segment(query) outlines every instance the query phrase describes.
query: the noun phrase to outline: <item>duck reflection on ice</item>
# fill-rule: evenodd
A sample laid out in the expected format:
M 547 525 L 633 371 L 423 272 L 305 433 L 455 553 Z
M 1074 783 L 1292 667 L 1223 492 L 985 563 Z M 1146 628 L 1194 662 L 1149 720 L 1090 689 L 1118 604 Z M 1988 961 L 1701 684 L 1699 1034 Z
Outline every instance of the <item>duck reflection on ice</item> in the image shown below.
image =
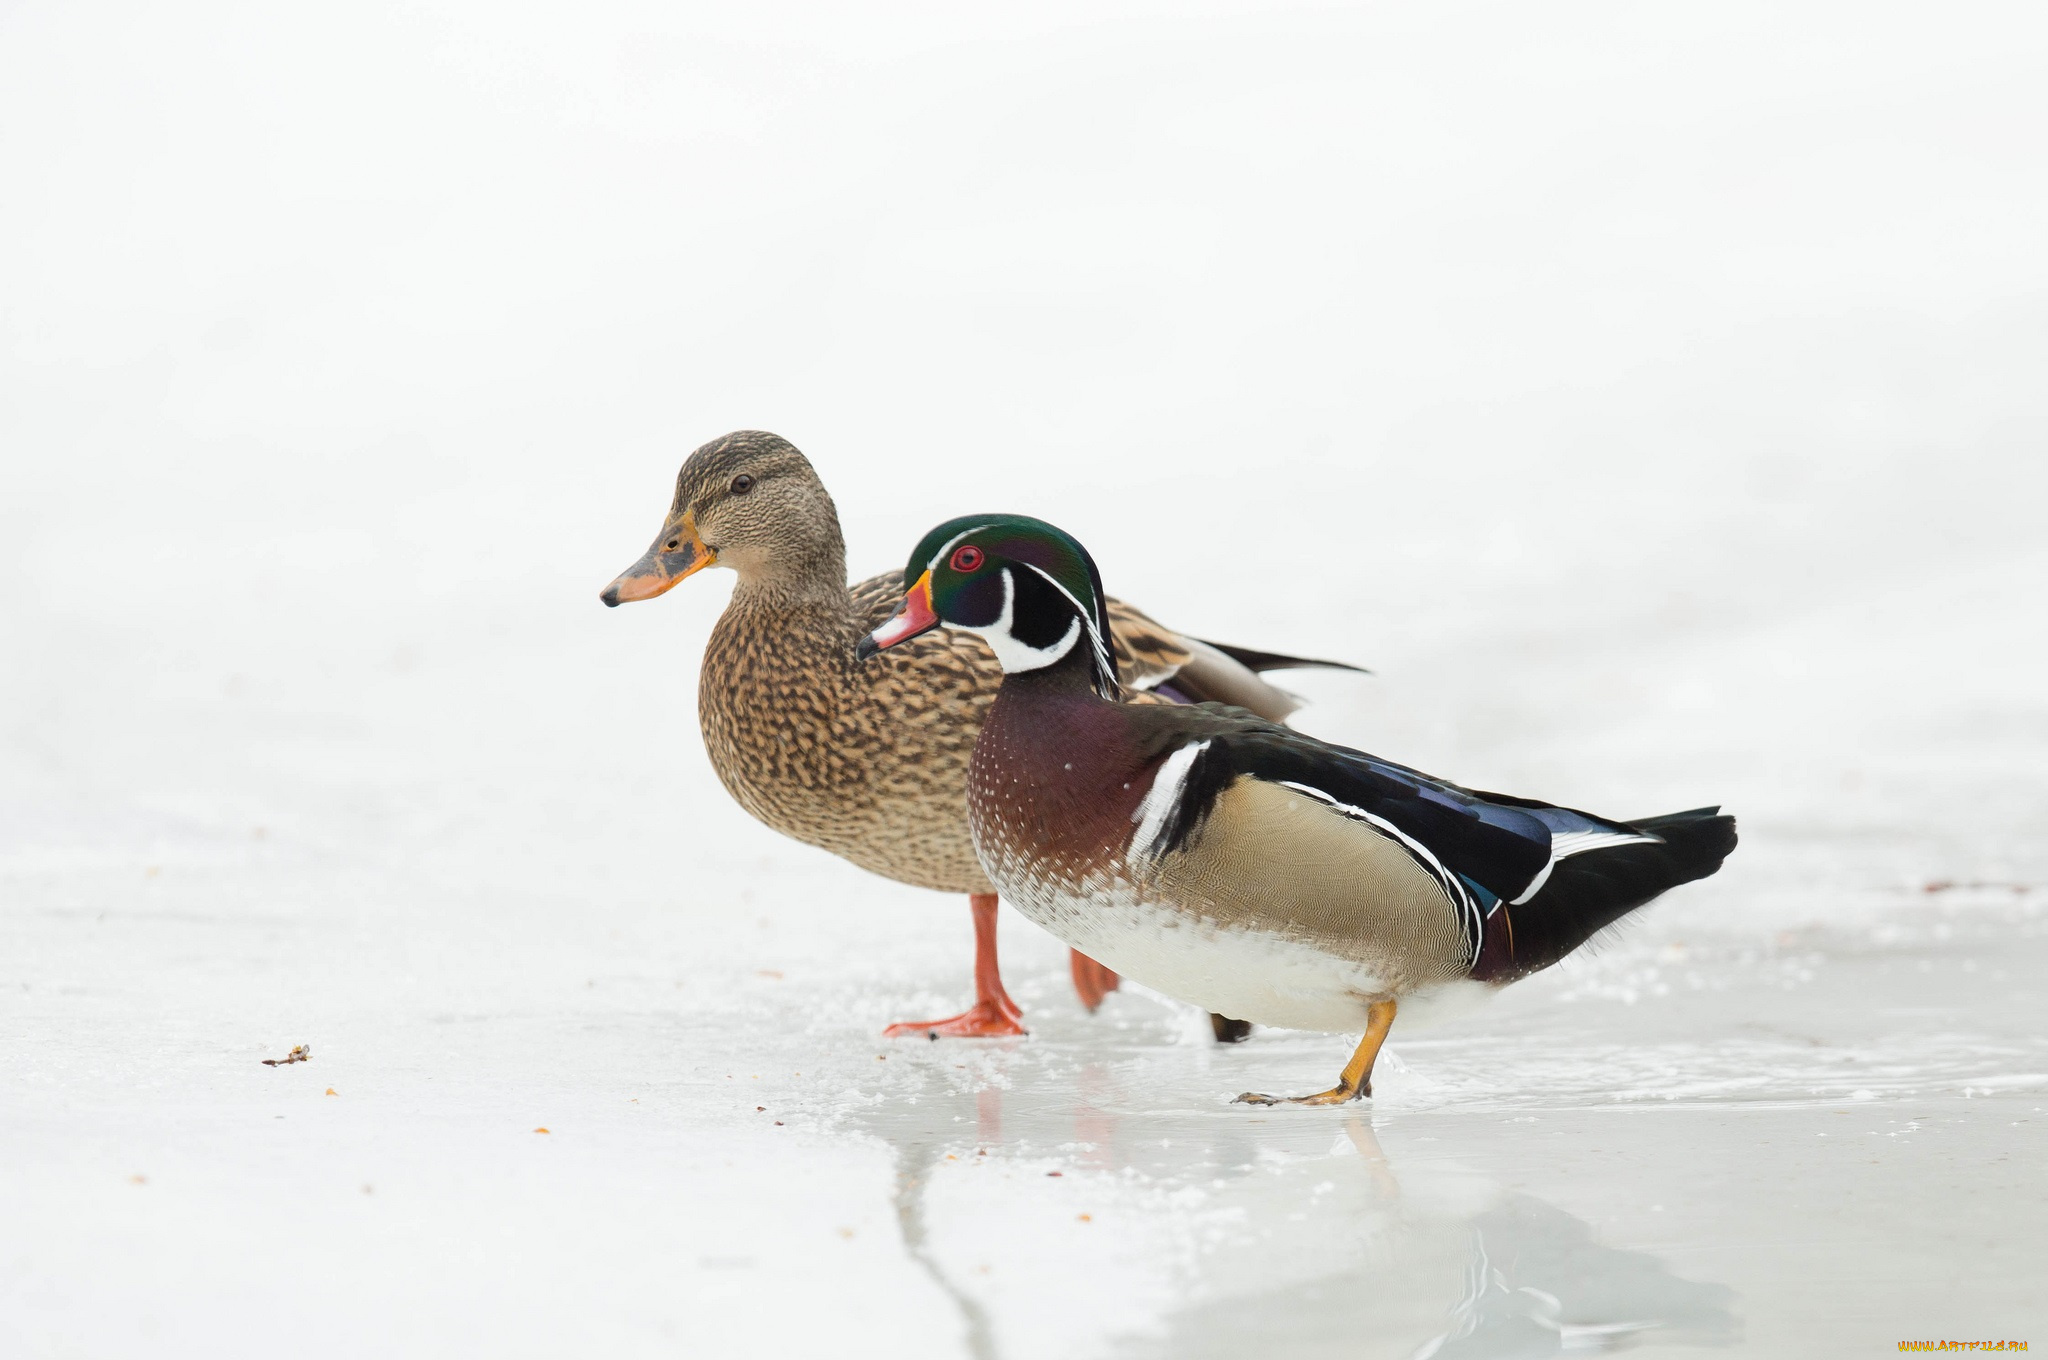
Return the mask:
M 1454 1325 L 1413 1352 L 1416 1360 L 1470 1360 L 1623 1349 L 1642 1339 L 1668 1344 L 1726 1345 L 1741 1337 L 1729 1307 L 1733 1293 L 1728 1287 L 1684 1281 L 1648 1254 L 1600 1246 L 1586 1223 L 1531 1196 L 1512 1194 L 1471 1221 L 1471 1251 L 1464 1298 L 1454 1307 Z
M 1275 1207 L 1248 1214 L 1239 1245 L 1211 1252 L 1161 1345 L 1132 1352 L 1165 1356 L 1231 1356 L 1283 1342 L 1299 1354 L 1387 1355 L 1437 1360 L 1471 1360 L 1624 1350 L 1638 1342 L 1724 1346 L 1740 1339 L 1730 1288 L 1681 1279 L 1648 1253 L 1601 1245 L 1586 1222 L 1531 1195 L 1503 1190 L 1481 1177 L 1435 1168 L 1398 1178 L 1367 1119 L 1353 1117 L 1342 1128 L 1347 1147 L 1293 1167 L 1275 1167 L 1273 1184 L 1252 1191 Z
M 847 1116 L 850 1125 L 895 1149 L 897 1217 L 906 1250 L 958 1309 L 968 1353 L 980 1360 L 1046 1348 L 1049 1311 L 1071 1310 L 1070 1352 L 1169 1357 L 1234 1357 L 1288 1347 L 1290 1354 L 1468 1359 L 1624 1350 L 1636 1344 L 1725 1346 L 1741 1339 L 1728 1287 L 1682 1279 L 1651 1254 L 1600 1244 L 1589 1224 L 1554 1206 L 1438 1160 L 1395 1170 L 1366 1117 L 1244 1119 L 1244 1111 L 1192 1108 L 1135 1114 L 1118 1059 L 1047 1063 L 1046 1051 L 982 1049 L 966 1061 L 892 1065 L 890 1098 Z M 1007 1229 L 1017 1209 L 1071 1194 L 1084 1186 L 1098 1225 L 1078 1244 Z M 1105 1297 L 1124 1306 L 1108 1338 L 1093 1319 Z M 994 1237 L 1001 1247 L 969 1261 L 958 1243 Z M 1149 1324 L 1132 1326 L 1130 1302 L 1148 1300 Z M 1066 1181 L 1037 1181 L 1046 1163 L 1062 1164 Z

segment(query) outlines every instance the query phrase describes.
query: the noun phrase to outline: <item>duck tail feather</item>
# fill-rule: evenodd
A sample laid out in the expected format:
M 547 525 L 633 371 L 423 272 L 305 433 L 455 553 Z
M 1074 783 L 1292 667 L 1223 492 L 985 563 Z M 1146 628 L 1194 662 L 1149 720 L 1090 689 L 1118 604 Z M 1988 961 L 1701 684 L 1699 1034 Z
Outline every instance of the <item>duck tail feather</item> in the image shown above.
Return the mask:
M 1736 819 L 1711 806 L 1626 823 L 1659 839 L 1655 842 L 1637 842 L 1590 850 L 1558 861 L 1540 892 L 1520 906 L 1502 904 L 1487 921 L 1484 941 L 1472 974 L 1477 980 L 1506 982 L 1554 964 L 1602 930 L 1673 887 L 1713 875 L 1737 845 Z
M 1343 670 L 1361 674 L 1373 674 L 1369 669 L 1342 662 L 1303 658 L 1200 639 L 1193 639 L 1220 652 L 1255 672 L 1262 673 L 1269 670 L 1315 668 Z

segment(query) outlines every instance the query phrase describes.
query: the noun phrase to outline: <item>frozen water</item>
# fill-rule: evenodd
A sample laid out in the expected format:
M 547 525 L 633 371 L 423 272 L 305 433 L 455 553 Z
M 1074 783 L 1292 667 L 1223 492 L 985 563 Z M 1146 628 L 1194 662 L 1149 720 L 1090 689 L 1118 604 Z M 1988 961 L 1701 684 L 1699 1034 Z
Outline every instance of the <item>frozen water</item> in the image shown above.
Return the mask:
M 2045 24 L 2035 7 L 1726 6 L 1681 15 L 1625 6 L 1045 5 L 1027 7 L 357 6 L 332 12 L 214 3 L 0 10 L 0 1356 L 730 1354 L 933 1356 L 1531 1355 L 1583 1349 L 1861 1355 L 1909 1339 L 2042 1339 L 2048 803 L 2044 501 L 2048 287 L 2038 155 Z M 882 1026 L 966 999 L 965 904 L 872 879 L 756 827 L 719 792 L 694 730 L 695 658 L 727 588 L 715 574 L 618 612 L 594 596 L 648 541 L 687 448 L 736 426 L 775 428 L 806 448 L 840 501 L 857 572 L 893 565 L 931 522 L 981 506 L 1045 514 L 1095 547 L 1112 589 L 1202 635 L 1363 661 L 1377 676 L 1300 675 L 1305 727 L 1459 779 L 1630 816 L 1722 801 L 1744 819 L 1729 869 L 1454 1027 L 1395 1034 L 1371 1104 L 1324 1112 L 1232 1108 L 1236 1091 L 1327 1085 L 1350 1040 L 1272 1032 L 1217 1050 L 1189 1010 L 1133 987 L 1080 1015 L 1057 943 L 1006 917 L 1006 968 L 1033 1032 L 1017 1042 L 883 1043 Z

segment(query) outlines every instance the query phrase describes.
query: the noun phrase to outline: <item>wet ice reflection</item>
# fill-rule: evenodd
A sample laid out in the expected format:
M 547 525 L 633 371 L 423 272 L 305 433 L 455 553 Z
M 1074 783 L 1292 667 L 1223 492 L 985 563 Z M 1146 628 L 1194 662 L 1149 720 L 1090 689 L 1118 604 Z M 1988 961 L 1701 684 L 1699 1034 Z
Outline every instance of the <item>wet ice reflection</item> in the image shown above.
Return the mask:
M 1601 1246 L 1586 1223 L 1531 1196 L 1511 1193 L 1494 1208 L 1472 1219 L 1466 1294 L 1453 1310 L 1454 1325 L 1416 1351 L 1418 1356 L 1460 1360 L 1619 1348 L 1654 1332 L 1658 1341 L 1722 1345 L 1739 1339 L 1730 1288 L 1681 1279 L 1650 1254 Z
M 1722 1345 L 1741 1339 L 1732 1289 L 1682 1276 L 1653 1254 L 1608 1243 L 1581 1217 L 1442 1156 L 1391 1157 L 1369 1109 L 1257 1113 L 1223 1105 L 1144 1113 L 1144 1101 L 1171 1091 L 1167 1068 L 1189 1066 L 1186 1047 L 1082 1057 L 1051 1043 L 1026 1041 L 965 1051 L 934 1045 L 895 1050 L 890 1097 L 846 1118 L 851 1127 L 885 1141 L 896 1153 L 896 1208 L 905 1246 L 958 1311 L 969 1353 L 982 1359 L 1047 1350 L 1164 1357 L 1239 1356 L 1284 1346 L 1299 1354 L 1482 1357 L 1616 1350 L 1653 1338 L 1661 1344 Z M 1061 1333 L 1057 1315 L 1081 1291 L 1131 1304 L 1119 1330 L 1091 1336 Z M 1095 1236 L 1017 1229 L 1020 1208 L 1091 1205 Z

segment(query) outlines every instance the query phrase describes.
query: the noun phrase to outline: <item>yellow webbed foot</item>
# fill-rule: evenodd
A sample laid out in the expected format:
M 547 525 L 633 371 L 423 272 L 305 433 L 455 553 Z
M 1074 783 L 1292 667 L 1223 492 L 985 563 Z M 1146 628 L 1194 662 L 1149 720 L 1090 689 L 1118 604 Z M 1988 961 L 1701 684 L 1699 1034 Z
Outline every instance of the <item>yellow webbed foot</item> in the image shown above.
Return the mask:
M 1268 1106 L 1285 1103 L 1312 1106 L 1326 1106 L 1339 1105 L 1371 1095 L 1369 1084 L 1357 1090 L 1341 1084 L 1328 1090 L 1311 1095 L 1299 1097 L 1282 1097 L 1252 1092 L 1242 1093 L 1232 1102 Z
M 1372 1067 L 1396 1014 L 1396 1003 L 1389 999 L 1372 1003 L 1368 1009 L 1368 1029 L 1340 1076 L 1339 1083 L 1331 1089 L 1308 1096 L 1286 1098 L 1251 1092 L 1242 1093 L 1232 1102 L 1268 1106 L 1285 1103 L 1313 1106 L 1331 1106 L 1370 1096 Z

